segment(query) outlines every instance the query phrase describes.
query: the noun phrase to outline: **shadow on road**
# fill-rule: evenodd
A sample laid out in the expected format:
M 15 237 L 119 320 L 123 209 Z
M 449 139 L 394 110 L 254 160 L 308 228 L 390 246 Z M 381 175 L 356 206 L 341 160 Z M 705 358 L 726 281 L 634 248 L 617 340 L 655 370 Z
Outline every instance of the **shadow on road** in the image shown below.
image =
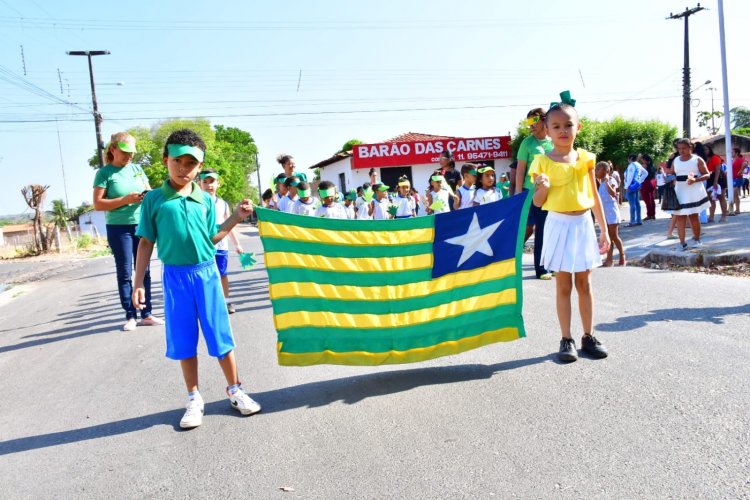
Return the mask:
M 726 307 L 680 308 L 670 308 L 651 311 L 645 314 L 630 316 L 623 316 L 610 323 L 604 323 L 596 325 L 595 329 L 599 331 L 618 332 L 628 331 L 646 326 L 650 323 L 668 321 L 706 322 L 713 324 L 725 324 L 725 316 L 750 314 L 750 303 L 742 306 Z
M 492 365 L 469 364 L 465 365 L 410 369 L 375 373 L 309 383 L 252 394 L 254 398 L 264 406 L 264 415 L 301 408 L 311 408 L 322 407 L 340 401 L 346 404 L 355 404 L 365 399 L 408 391 L 418 387 L 488 379 L 497 373 L 553 360 L 553 354 L 531 358 L 504 362 Z M 178 423 L 183 413 L 182 409 L 171 410 L 73 430 L 24 437 L 0 442 L 0 456 L 32 450 L 114 436 L 145 430 L 157 426 L 170 426 L 176 431 L 180 431 Z M 205 415 L 236 415 L 225 399 L 205 404 Z

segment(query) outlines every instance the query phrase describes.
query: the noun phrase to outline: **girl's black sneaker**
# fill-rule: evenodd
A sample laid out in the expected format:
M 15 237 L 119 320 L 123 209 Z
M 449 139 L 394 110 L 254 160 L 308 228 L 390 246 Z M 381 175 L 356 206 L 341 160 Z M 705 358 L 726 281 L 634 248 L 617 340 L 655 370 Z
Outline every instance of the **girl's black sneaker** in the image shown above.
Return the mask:
M 575 362 L 578 358 L 575 342 L 572 338 L 562 338 L 560 342 L 560 347 L 558 355 L 559 360 L 563 362 Z
M 591 335 L 584 335 L 582 338 L 582 350 L 587 354 L 593 357 L 599 359 L 608 357 L 608 352 L 606 348 L 595 337 Z

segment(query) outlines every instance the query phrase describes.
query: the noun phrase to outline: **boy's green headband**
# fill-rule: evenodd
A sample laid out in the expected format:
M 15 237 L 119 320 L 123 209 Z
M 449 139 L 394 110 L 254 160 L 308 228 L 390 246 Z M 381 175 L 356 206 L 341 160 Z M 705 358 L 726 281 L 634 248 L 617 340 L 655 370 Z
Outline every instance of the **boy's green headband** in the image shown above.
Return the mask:
M 309 189 L 298 189 L 297 193 L 300 198 L 309 198 L 311 194 L 311 190 Z
M 197 147 L 188 145 L 180 144 L 168 144 L 167 146 L 168 156 L 176 158 L 185 155 L 189 155 L 194 157 L 199 163 L 203 161 L 205 153 L 204 151 Z
M 445 180 L 444 176 L 440 175 L 433 175 L 432 177 L 431 175 L 431 180 L 437 182 L 441 182 Z
M 212 172 L 207 172 L 205 173 L 200 173 L 199 176 L 200 179 L 203 180 L 207 178 L 212 178 L 218 180 L 219 176 L 218 173 Z
M 469 169 L 467 173 L 474 176 L 477 176 L 478 173 L 476 169 Z
M 336 193 L 336 189 L 334 188 L 331 188 L 327 189 L 319 189 L 319 194 L 321 198 L 333 197 Z
M 345 198 L 349 200 L 356 200 L 357 196 L 356 191 L 350 191 L 346 193 Z
M 389 191 L 387 190 L 391 187 L 387 185 L 384 185 L 384 184 L 377 188 L 379 192 L 382 192 Z

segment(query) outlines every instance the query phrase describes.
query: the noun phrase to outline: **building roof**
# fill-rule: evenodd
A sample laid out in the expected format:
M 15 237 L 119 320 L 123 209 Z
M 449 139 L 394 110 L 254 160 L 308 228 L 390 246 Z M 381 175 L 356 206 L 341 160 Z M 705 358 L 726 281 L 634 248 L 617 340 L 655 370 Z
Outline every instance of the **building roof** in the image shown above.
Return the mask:
M 28 223 L 24 224 L 9 224 L 1 227 L 3 234 L 7 235 L 11 233 L 23 233 L 29 231 L 33 231 L 33 223 Z
M 392 143 L 418 141 L 427 141 L 443 139 L 453 139 L 453 136 L 436 135 L 416 132 L 407 132 L 383 141 L 383 143 Z M 339 152 L 330 157 L 315 164 L 309 167 L 309 169 L 321 168 L 337 162 L 340 160 L 350 157 L 353 153 L 349 151 L 347 152 Z

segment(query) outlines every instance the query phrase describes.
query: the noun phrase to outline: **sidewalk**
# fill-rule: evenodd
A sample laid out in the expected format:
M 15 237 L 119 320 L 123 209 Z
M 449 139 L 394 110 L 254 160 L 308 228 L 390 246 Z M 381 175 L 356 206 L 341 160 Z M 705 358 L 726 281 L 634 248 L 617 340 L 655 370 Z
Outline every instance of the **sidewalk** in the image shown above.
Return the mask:
M 750 198 L 741 199 L 741 215 L 727 217 L 727 222 L 719 223 L 720 209 L 718 205 L 715 218 L 717 222 L 701 225 L 703 248 L 682 251 L 678 239 L 667 239 L 666 233 L 671 217 L 660 209 L 657 201 L 656 220 L 643 222 L 643 226 L 627 227 L 629 216 L 629 206 L 625 202 L 621 207 L 621 219 L 626 220 L 620 226 L 620 236 L 623 242 L 628 262 L 636 264 L 652 262 L 683 266 L 700 266 L 723 265 L 741 262 L 750 262 Z M 692 239 L 692 233 L 689 225 L 686 229 L 686 240 L 690 246 Z M 642 216 L 645 217 L 645 205 L 641 202 Z M 615 250 L 615 263 L 617 260 L 617 250 Z M 677 236 L 676 228 L 673 235 Z

